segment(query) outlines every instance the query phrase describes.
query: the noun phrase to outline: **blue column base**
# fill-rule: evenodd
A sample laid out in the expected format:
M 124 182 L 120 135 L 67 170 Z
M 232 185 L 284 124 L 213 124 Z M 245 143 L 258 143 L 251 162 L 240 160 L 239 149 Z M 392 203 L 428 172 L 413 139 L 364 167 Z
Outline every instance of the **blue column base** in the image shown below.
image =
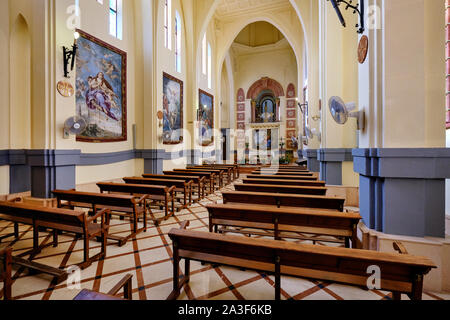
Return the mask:
M 342 185 L 342 163 L 348 161 L 353 161 L 352 153 L 352 149 L 321 149 L 317 151 L 317 159 L 320 164 L 320 179 L 325 182 L 329 185 Z
M 360 174 L 360 210 L 364 223 L 371 229 L 389 234 L 419 237 L 445 237 L 445 179 L 450 177 L 450 149 L 353 149 L 355 171 Z

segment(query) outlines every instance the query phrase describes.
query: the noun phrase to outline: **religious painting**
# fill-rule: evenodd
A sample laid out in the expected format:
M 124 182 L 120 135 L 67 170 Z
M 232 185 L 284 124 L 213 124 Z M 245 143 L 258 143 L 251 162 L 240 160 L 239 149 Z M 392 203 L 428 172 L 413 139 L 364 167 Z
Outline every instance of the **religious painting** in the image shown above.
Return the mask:
M 198 115 L 199 127 L 199 135 L 202 146 L 210 146 L 214 141 L 214 97 L 203 90 L 199 90 L 199 111 Z
M 173 145 L 182 143 L 183 139 L 183 82 L 180 80 L 166 73 L 163 73 L 163 144 L 168 145 Z
M 77 141 L 94 143 L 105 142 L 127 141 L 126 85 L 127 81 L 126 76 L 126 70 L 127 57 L 126 53 L 80 30 L 76 31 L 81 35 L 77 42 L 78 48 L 76 58 L 76 106 L 77 114 L 86 119 L 87 125 L 86 129 L 76 137 Z
M 290 119 L 295 119 L 296 117 L 296 109 L 289 110 L 288 108 L 287 113 L 287 118 Z

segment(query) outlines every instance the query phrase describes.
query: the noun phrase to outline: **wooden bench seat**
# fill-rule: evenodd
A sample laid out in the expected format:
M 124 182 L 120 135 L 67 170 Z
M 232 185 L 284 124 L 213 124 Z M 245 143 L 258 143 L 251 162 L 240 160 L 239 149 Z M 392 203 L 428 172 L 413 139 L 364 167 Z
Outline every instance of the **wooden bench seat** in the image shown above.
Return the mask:
M 1 262 L 0 267 L 1 267 L 0 272 L 0 281 L 3 282 L 3 300 L 11 300 L 12 298 L 12 248 L 8 248 L 0 251 L 0 258 Z
M 314 195 L 325 196 L 327 192 L 327 188 L 323 187 L 301 186 L 288 186 L 282 185 L 250 184 L 235 184 L 234 187 L 236 191 L 258 192 L 271 193 L 299 194 L 308 195 Z
M 32 260 L 34 256 L 42 251 L 39 241 L 39 234 L 40 228 L 53 229 L 53 242 L 51 243 L 54 247 L 58 246 L 58 232 L 65 232 L 74 234 L 83 238 L 84 247 L 83 250 L 84 260 L 79 265 L 82 269 L 88 267 L 95 261 L 106 257 L 106 240 L 108 236 L 110 213 L 110 209 L 101 209 L 96 211 L 93 217 L 88 218 L 85 212 L 58 208 L 50 208 L 34 206 L 20 203 L 0 202 L 0 211 L 1 215 L 0 219 L 33 226 L 33 249 L 29 252 L 23 253 L 22 256 L 30 254 Z M 61 270 L 34 263 L 18 257 L 13 257 L 13 262 L 34 270 L 47 273 L 56 277 L 62 282 L 67 276 L 65 272 Z M 101 239 L 101 252 L 93 257 L 89 257 L 89 241 L 94 238 Z M 100 224 L 93 223 L 98 219 L 102 220 Z
M 123 177 L 124 182 L 128 184 L 143 185 L 161 186 L 163 187 L 170 188 L 169 193 L 171 201 L 174 201 L 176 198 L 176 193 L 179 192 L 183 194 L 183 208 L 187 208 L 192 202 L 192 181 L 178 180 L 148 178 L 134 177 Z M 165 192 L 158 192 L 153 195 L 150 199 L 154 200 L 165 201 Z M 173 207 L 172 212 L 174 209 L 174 202 Z
M 86 192 L 82 192 L 73 190 L 54 190 L 53 193 L 57 200 L 58 208 L 68 208 L 72 209 L 77 208 L 84 208 L 91 209 L 93 215 L 96 215 L 97 211 L 105 208 L 110 210 L 111 214 L 118 215 L 124 215 L 131 218 L 132 230 L 128 236 L 123 237 L 112 235 L 108 235 L 108 239 L 118 241 L 119 246 L 125 245 L 127 241 L 142 232 L 146 232 L 147 228 L 147 220 L 146 201 L 148 196 L 146 195 L 140 198 L 130 195 L 108 194 Z M 138 219 L 141 214 L 143 217 L 144 224 L 143 228 L 139 228 Z
M 236 204 L 213 205 L 206 206 L 209 213 L 209 228 L 210 232 L 216 232 L 225 233 L 229 232 L 250 235 L 272 236 L 277 240 L 284 238 L 289 238 L 301 240 L 322 241 L 326 242 L 345 243 L 345 247 L 349 247 L 351 242 L 353 248 L 356 248 L 357 240 L 357 226 L 362 217 L 358 214 L 352 213 L 345 213 L 320 209 L 292 208 L 281 208 L 265 206 Z M 273 232 L 273 233 L 249 231 L 244 231 L 236 229 L 230 229 L 227 227 L 251 229 L 260 229 Z M 324 235 L 328 238 L 308 237 L 302 234 L 319 235 Z M 329 236 L 340 238 L 338 239 L 330 239 Z M 219 230 L 219 226 L 225 227 Z
M 242 180 L 244 185 L 245 184 L 258 184 L 279 185 L 284 185 L 289 186 L 287 185 L 296 186 L 304 186 L 321 187 L 325 187 L 327 182 L 323 181 L 302 180 L 298 180 L 268 179 L 263 179 L 245 178 Z
M 281 180 L 301 180 L 318 181 L 318 177 L 316 176 L 308 176 L 288 175 L 273 175 L 255 174 L 251 174 L 246 176 L 246 178 L 251 179 L 262 179 Z
M 178 180 L 182 180 L 187 182 L 192 181 L 192 194 L 197 193 L 198 197 L 197 199 L 193 199 L 194 201 L 198 201 L 204 198 L 205 197 L 206 179 L 205 177 L 192 176 L 183 175 L 173 176 L 167 175 L 147 174 L 143 174 L 142 177 L 144 178 L 157 179 Z
M 79 301 L 109 301 L 132 300 L 132 280 L 133 274 L 128 274 L 117 284 L 106 294 L 101 293 L 86 289 L 84 289 L 72 300 Z M 120 298 L 116 296 L 121 289 L 125 290 L 124 291 L 124 299 Z
M 406 294 L 413 300 L 422 300 L 423 277 L 432 269 L 437 267 L 429 258 L 393 253 L 384 253 L 373 251 L 302 244 L 272 240 L 250 238 L 179 229 L 172 229 L 169 234 L 173 244 L 173 290 L 168 299 L 177 299 L 184 285 L 190 281 L 190 260 L 248 269 L 275 275 L 275 300 L 281 300 L 281 275 L 285 275 L 325 281 L 329 281 L 366 288 L 369 278 L 373 274 L 368 271 L 369 266 L 379 266 L 381 273 L 380 290 L 393 291 L 395 299 L 399 297 L 400 292 Z M 179 269 L 180 259 L 185 259 L 185 272 L 180 282 Z
M 225 192 L 222 192 L 224 204 L 229 203 L 239 203 L 254 204 L 271 205 L 279 207 L 305 207 L 310 208 L 333 209 L 342 212 L 344 211 L 344 207 L 345 199 L 343 198 L 320 196 L 313 196 L 289 194 L 259 193 L 261 192 L 236 192 L 229 191 Z
M 165 175 L 170 175 L 174 176 L 181 175 L 185 175 L 203 177 L 205 178 L 205 182 L 207 182 L 209 186 L 209 193 L 214 193 L 216 180 L 215 179 L 215 173 L 207 172 L 192 171 L 184 170 L 179 170 L 177 171 L 163 171 L 164 176 Z
M 160 201 L 164 204 L 165 208 L 165 216 L 159 219 L 153 218 L 152 220 L 157 226 L 162 221 L 166 220 L 174 215 L 174 192 L 175 188 L 174 186 L 170 187 L 140 184 L 139 183 L 133 184 L 131 182 L 122 184 L 118 183 L 97 183 L 101 193 L 108 192 L 126 193 L 138 197 L 146 195 L 146 200 Z M 124 210 L 119 207 L 110 206 L 110 209 L 114 211 L 119 211 Z M 149 211 L 148 213 L 153 217 L 151 209 L 147 206 Z M 132 213 L 133 208 L 124 209 L 127 211 Z M 171 203 L 172 210 L 169 210 L 169 203 Z M 142 208 L 138 208 L 138 210 L 142 210 Z

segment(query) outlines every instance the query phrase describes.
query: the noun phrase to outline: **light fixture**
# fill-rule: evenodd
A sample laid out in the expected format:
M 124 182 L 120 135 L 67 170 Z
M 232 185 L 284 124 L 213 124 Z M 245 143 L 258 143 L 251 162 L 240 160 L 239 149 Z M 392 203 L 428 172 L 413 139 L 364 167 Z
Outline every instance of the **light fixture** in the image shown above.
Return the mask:
M 78 48 L 76 43 L 77 39 L 79 39 L 80 35 L 77 31 L 74 34 L 74 42 L 72 46 L 72 50 L 70 50 L 64 46 L 63 47 L 63 52 L 64 76 L 65 78 L 69 78 L 69 72 L 68 67 L 70 63 L 70 71 L 73 71 L 75 62 L 75 58 L 76 54 Z
M 346 28 L 346 23 L 341 11 L 339 7 L 342 2 L 346 5 L 345 10 L 352 9 L 354 14 L 359 14 L 360 18 L 360 24 L 356 24 L 356 28 L 359 28 L 357 32 L 360 34 L 364 33 L 365 29 L 364 16 L 365 18 L 365 7 L 364 0 L 360 0 L 358 4 L 354 5 L 352 0 L 328 0 L 326 1 L 331 1 L 331 3 L 337 14 L 340 21 L 344 28 L 345 26 Z

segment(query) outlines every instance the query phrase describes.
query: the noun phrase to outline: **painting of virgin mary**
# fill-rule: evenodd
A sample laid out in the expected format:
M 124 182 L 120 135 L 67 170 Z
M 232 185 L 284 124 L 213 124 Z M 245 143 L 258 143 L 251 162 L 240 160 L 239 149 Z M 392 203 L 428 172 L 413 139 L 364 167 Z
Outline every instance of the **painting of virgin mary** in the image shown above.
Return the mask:
M 77 136 L 77 141 L 88 142 L 106 142 L 127 141 L 126 92 L 126 53 L 78 29 L 80 37 L 77 41 L 78 49 L 76 59 L 77 68 L 76 81 L 76 98 L 77 114 L 86 119 L 88 126 L 82 133 Z

